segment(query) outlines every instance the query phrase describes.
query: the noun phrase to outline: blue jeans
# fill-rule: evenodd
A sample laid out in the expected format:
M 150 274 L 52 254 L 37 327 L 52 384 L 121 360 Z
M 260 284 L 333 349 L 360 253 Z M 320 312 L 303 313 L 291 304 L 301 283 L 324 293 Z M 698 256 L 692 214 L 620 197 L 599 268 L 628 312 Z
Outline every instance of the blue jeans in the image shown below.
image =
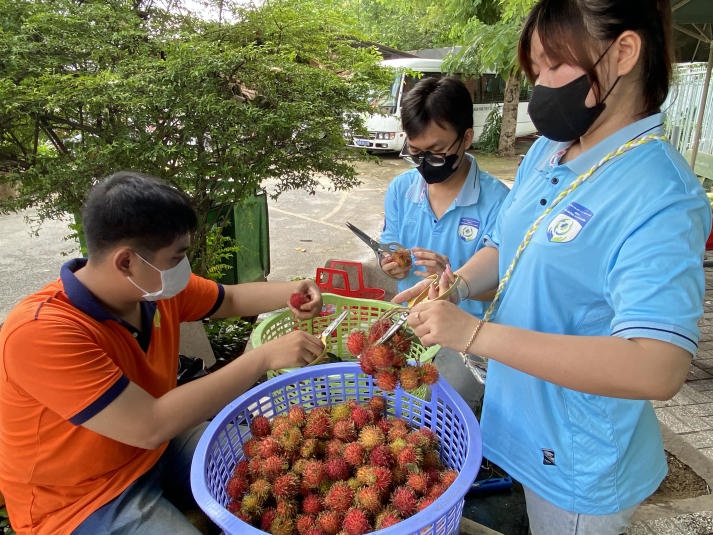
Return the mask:
M 192 525 L 179 509 L 196 506 L 190 489 L 190 469 L 192 457 L 200 437 L 208 424 L 206 422 L 187 431 L 171 440 L 167 449 L 154 467 L 133 483 L 119 496 L 92 513 L 74 530 L 73 535 L 117 535 L 121 534 L 144 535 L 168 534 L 175 535 L 201 535 L 199 531 Z
M 527 488 L 523 486 L 525 497 L 531 535 L 617 535 L 624 534 L 639 504 L 633 506 L 613 514 L 603 515 L 589 515 L 566 511 L 549 502 Z

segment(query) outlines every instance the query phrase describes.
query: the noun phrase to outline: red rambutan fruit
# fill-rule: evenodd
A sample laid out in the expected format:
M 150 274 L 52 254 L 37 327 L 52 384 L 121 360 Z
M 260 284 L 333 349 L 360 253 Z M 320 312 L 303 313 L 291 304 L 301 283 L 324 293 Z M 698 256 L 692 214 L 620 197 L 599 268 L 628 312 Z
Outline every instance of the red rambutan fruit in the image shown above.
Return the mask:
M 428 490 L 429 486 L 429 479 L 428 475 L 421 471 L 408 474 L 405 484 L 409 487 L 413 489 L 416 494 L 421 496 L 425 495 Z
M 324 504 L 326 509 L 331 509 L 343 513 L 352 505 L 354 497 L 354 490 L 344 481 L 336 481 L 324 495 Z
M 276 498 L 287 499 L 291 499 L 296 496 L 300 487 L 300 479 L 298 475 L 293 472 L 287 472 L 287 473 L 276 478 L 273 484 L 273 492 Z
M 322 411 L 316 414 L 314 412 L 320 409 L 314 409 L 309 413 L 307 421 L 302 431 L 304 438 L 330 439 L 331 435 L 331 420 L 329 414 Z
M 427 497 L 423 497 L 418 501 L 417 508 L 419 512 L 421 511 L 430 505 L 435 502 L 435 498 L 426 496 Z
M 395 464 L 395 458 L 390 449 L 386 444 L 377 444 L 371 451 L 369 455 L 369 463 L 375 466 L 381 466 L 389 468 Z
M 292 535 L 295 530 L 295 522 L 293 518 L 288 516 L 277 515 L 273 520 L 270 529 L 270 533 L 273 535 Z
M 437 451 L 430 449 L 426 449 L 423 453 L 423 457 L 421 463 L 422 469 L 426 470 L 435 469 L 442 470 L 443 465 Z
M 351 473 L 350 466 L 343 457 L 338 457 L 330 457 L 326 462 L 325 471 L 330 480 L 335 481 L 343 481 L 349 479 Z
M 427 363 L 423 363 L 420 368 L 421 368 L 422 379 L 423 383 L 429 385 L 433 384 L 437 382 L 440 374 L 435 364 L 429 362 Z
M 248 480 L 246 479 L 235 477 L 231 477 L 228 481 L 226 485 L 226 494 L 232 499 L 236 500 L 242 497 L 248 488 Z
M 396 524 L 402 520 L 402 519 L 398 512 L 394 509 L 390 507 L 386 507 L 377 516 L 375 522 L 375 528 L 378 530 L 384 529 L 392 526 Z
M 418 429 L 414 429 L 410 431 L 406 438 L 408 443 L 417 447 L 423 450 L 428 449 L 431 445 L 431 437 L 426 431 L 422 430 L 427 428 L 420 428 Z
M 399 486 L 392 492 L 391 499 L 391 504 L 401 516 L 405 518 L 413 514 L 417 511 L 417 498 L 413 490 L 404 486 Z
M 411 337 L 407 335 L 401 330 L 399 332 L 395 333 L 389 341 L 391 345 L 397 352 L 404 353 L 408 353 L 411 348 Z
M 270 507 L 265 509 L 262 513 L 260 517 L 259 524 L 260 529 L 266 532 L 270 532 L 271 527 L 272 523 L 277 515 L 277 511 L 274 507 Z
M 373 486 L 364 486 L 357 489 L 355 493 L 355 503 L 366 511 L 372 514 L 378 513 L 383 507 L 381 492 Z
M 249 473 L 249 464 L 248 459 L 242 459 L 237 462 L 232 474 L 234 478 L 235 477 L 247 478 Z
M 376 341 L 390 328 L 392 324 L 390 319 L 386 318 L 380 318 L 370 325 L 368 333 L 368 341 L 373 344 Z
M 320 460 L 309 460 L 304 466 L 302 477 L 303 483 L 309 488 L 314 489 L 319 487 L 325 480 L 327 476 L 327 473 L 325 469 L 325 463 Z
M 295 518 L 299 510 L 299 506 L 296 500 L 292 499 L 278 499 L 275 506 L 278 516 L 284 516 L 290 518 Z
M 422 385 L 421 374 L 418 368 L 412 365 L 407 365 L 399 370 L 399 380 L 402 388 L 407 391 L 413 391 Z
M 230 512 L 234 514 L 239 512 L 241 508 L 241 500 L 239 500 L 231 499 L 226 506 L 226 509 Z
M 303 437 L 302 433 L 299 428 L 295 426 L 291 426 L 278 436 L 277 439 L 279 443 L 285 451 L 292 452 L 298 451 L 301 445 L 302 445 Z
M 283 448 L 275 437 L 272 436 L 268 436 L 263 438 L 260 442 L 258 449 L 258 454 L 261 458 L 265 459 L 272 456 L 281 454 L 283 452 Z
M 397 453 L 396 458 L 397 464 L 401 466 L 418 465 L 421 461 L 423 457 L 420 449 L 412 444 L 407 444 Z
M 348 336 L 346 342 L 346 346 L 349 352 L 353 356 L 357 356 L 361 354 L 363 350 L 367 340 L 367 336 L 365 332 L 361 330 L 353 330 Z
M 306 423 L 307 417 L 307 412 L 303 406 L 299 405 L 292 405 L 288 411 L 287 416 L 288 420 L 294 425 L 301 427 Z
M 253 436 L 260 438 L 269 436 L 271 431 L 271 424 L 269 419 L 263 415 L 256 415 L 251 421 L 249 425 L 250 431 Z
M 334 420 L 332 432 L 334 437 L 346 442 L 351 442 L 355 440 L 357 435 L 354 423 L 350 418 L 343 418 L 335 421 Z
M 394 363 L 394 352 L 389 346 L 385 345 L 379 345 L 374 347 L 372 354 L 372 363 L 377 369 L 393 367 Z
M 322 445 L 319 439 L 313 438 L 304 439 L 300 448 L 299 454 L 301 458 L 306 459 L 317 457 L 321 455 L 322 451 Z
M 426 496 L 435 499 L 441 496 L 449 487 L 440 482 L 438 482 L 431 485 Z
M 351 442 L 346 444 L 344 449 L 342 453 L 344 459 L 347 463 L 353 467 L 359 466 L 363 464 L 365 458 L 366 452 L 365 448 L 358 442 Z
M 342 515 L 335 510 L 326 510 L 319 513 L 317 517 L 317 525 L 328 535 L 336 535 L 341 530 L 342 524 Z
M 369 410 L 363 406 L 357 405 L 352 409 L 351 418 L 357 430 L 361 429 L 367 425 L 373 423 L 373 413 Z
M 258 455 L 261 439 L 253 437 L 244 442 L 242 448 L 244 454 L 247 460 L 250 460 Z
M 325 455 L 326 458 L 337 457 L 342 455 L 343 450 L 345 446 L 345 442 L 337 438 L 332 438 L 324 445 Z
M 368 452 L 377 445 L 384 444 L 385 438 L 383 431 L 377 426 L 373 424 L 364 426 L 359 432 L 358 441 Z
M 271 495 L 272 487 L 270 482 L 263 478 L 258 478 L 250 484 L 249 488 L 249 492 L 254 494 L 264 502 Z
M 390 424 L 390 428 L 388 432 L 388 440 L 393 441 L 399 438 L 405 439 L 409 433 L 410 429 L 407 423 L 403 419 L 399 418 L 389 419 Z
M 393 468 L 391 469 L 385 467 L 375 466 L 373 469 L 373 474 L 375 478 L 374 484 L 375 488 L 376 488 L 382 492 L 386 492 L 387 490 L 391 488 L 393 481 Z
M 251 518 L 257 518 L 258 515 L 261 514 L 264 501 L 257 496 L 251 493 L 247 493 L 242 497 L 241 509 L 241 513 Z
M 446 469 L 441 473 L 440 480 L 446 487 L 449 487 L 456 479 L 459 474 L 459 472 L 453 469 Z
M 343 527 L 348 535 L 363 535 L 373 530 L 369 520 L 367 514 L 361 509 L 356 507 L 351 507 L 345 514 L 343 520 Z
M 308 531 L 316 526 L 316 516 L 312 515 L 304 514 L 298 514 L 295 521 L 295 525 L 297 532 L 301 535 L 305 535 Z
M 323 505 L 321 497 L 315 493 L 309 493 L 304 496 L 301 504 L 303 513 L 311 515 L 316 515 L 323 510 Z
M 368 406 L 373 410 L 381 413 L 385 411 L 387 406 L 387 402 L 385 397 L 381 395 L 375 395 L 370 398 L 368 402 Z
M 373 346 L 367 346 L 362 353 L 359 360 L 360 368 L 365 374 L 373 376 L 376 372 L 376 368 L 373 363 Z
M 375 376 L 376 383 L 378 387 L 382 390 L 389 392 L 393 392 L 398 385 L 399 377 L 398 372 L 394 369 L 381 369 L 376 371 Z

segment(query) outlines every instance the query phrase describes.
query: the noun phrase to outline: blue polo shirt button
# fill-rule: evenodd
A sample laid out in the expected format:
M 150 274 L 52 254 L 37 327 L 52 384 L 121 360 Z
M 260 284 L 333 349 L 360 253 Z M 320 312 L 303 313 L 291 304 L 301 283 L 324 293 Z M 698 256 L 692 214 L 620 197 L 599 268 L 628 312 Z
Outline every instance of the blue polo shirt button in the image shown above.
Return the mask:
M 555 177 L 551 179 L 551 183 L 554 184 L 558 184 L 559 180 L 557 177 Z
M 539 203 L 543 206 L 547 204 L 547 200 L 543 198 L 544 199 L 540 199 Z

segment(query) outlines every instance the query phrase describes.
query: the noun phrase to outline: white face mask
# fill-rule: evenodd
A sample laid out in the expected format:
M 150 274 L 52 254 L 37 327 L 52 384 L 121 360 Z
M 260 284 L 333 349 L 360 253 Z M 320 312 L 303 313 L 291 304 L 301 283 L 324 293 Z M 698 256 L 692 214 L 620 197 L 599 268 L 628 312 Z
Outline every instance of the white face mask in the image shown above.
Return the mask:
M 186 255 L 176 266 L 165 270 L 160 270 L 154 266 L 140 255 L 136 253 L 137 256 L 148 265 L 160 273 L 162 286 L 160 290 L 153 292 L 148 292 L 137 284 L 129 276 L 128 279 L 133 285 L 144 293 L 142 297 L 147 301 L 155 301 L 161 299 L 168 299 L 180 293 L 188 284 L 191 273 L 191 267 Z

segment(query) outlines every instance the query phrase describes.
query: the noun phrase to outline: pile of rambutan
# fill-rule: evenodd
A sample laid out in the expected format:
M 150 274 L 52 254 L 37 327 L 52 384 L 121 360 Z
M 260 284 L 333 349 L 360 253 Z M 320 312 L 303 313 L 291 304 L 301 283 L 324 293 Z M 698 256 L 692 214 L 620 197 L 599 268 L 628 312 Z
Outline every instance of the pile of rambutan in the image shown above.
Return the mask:
M 354 357 L 359 356 L 360 366 L 363 372 L 373 377 L 378 387 L 386 392 L 392 392 L 400 385 L 403 390 L 411 392 L 424 385 L 434 384 L 438 379 L 439 373 L 435 365 L 429 362 L 421 363 L 417 358 L 412 361 L 407 358 L 413 342 L 413 335 L 403 326 L 390 338 L 380 344 L 376 343 L 387 330 L 392 326 L 393 322 L 389 316 L 377 320 L 369 327 L 368 332 L 363 330 L 355 330 L 350 333 L 346 342 L 347 349 Z
M 298 405 L 271 419 L 261 415 L 254 417 L 250 424 L 251 436 L 243 445 L 244 458 L 238 462 L 226 486 L 226 492 L 230 500 L 226 508 L 242 520 L 263 531 L 276 535 L 360 535 L 392 526 L 429 506 L 453 483 L 459 472 L 443 465 L 439 457 L 439 437 L 429 428 L 412 429 L 406 420 L 387 415 L 385 397 L 376 395 L 363 405 L 353 401 L 306 410 Z

